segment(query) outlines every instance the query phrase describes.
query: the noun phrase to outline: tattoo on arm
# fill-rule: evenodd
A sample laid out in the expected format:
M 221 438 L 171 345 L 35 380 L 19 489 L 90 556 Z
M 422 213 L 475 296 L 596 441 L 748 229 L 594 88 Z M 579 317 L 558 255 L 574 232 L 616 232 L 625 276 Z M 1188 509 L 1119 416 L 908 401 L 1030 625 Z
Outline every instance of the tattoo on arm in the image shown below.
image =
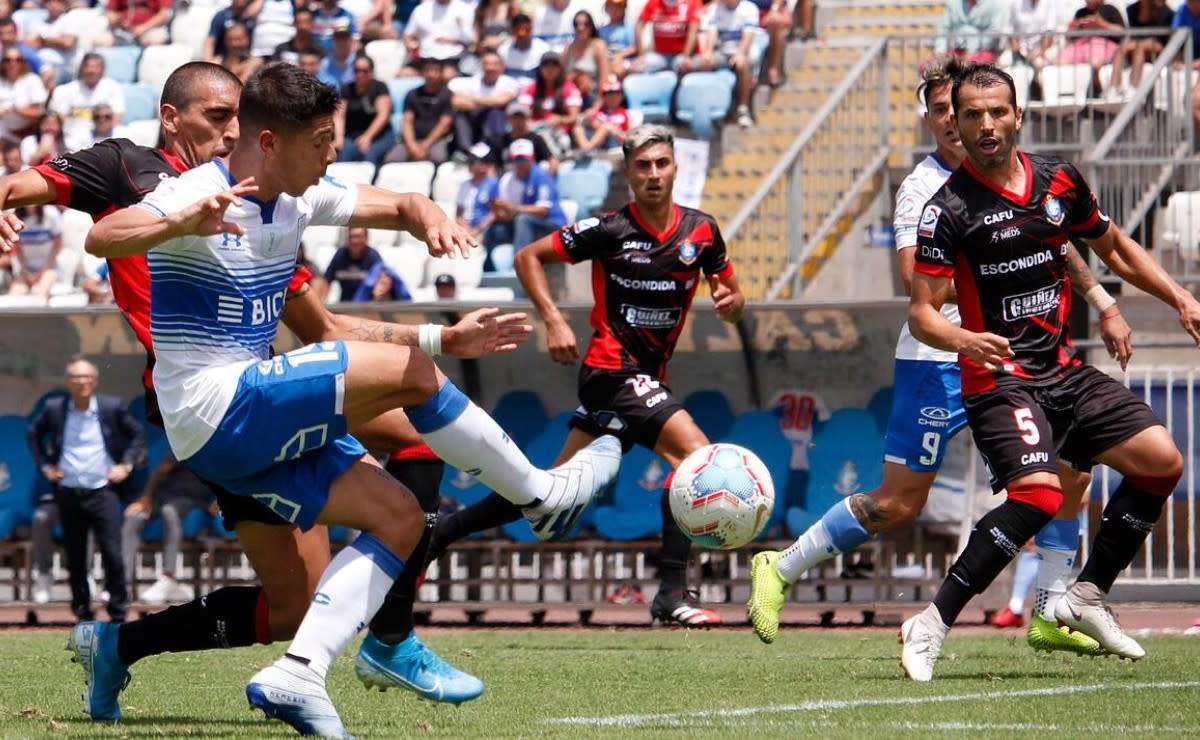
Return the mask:
M 402 341 L 397 342 L 397 334 L 393 325 L 388 323 L 363 319 L 361 319 L 346 327 L 345 331 L 358 341 L 392 343 L 403 343 Z
M 869 494 L 859 493 L 851 496 L 849 503 L 851 512 L 862 525 L 870 531 L 875 531 L 871 528 L 885 521 L 885 514 L 879 509 L 877 501 Z
M 1075 292 L 1081 295 L 1086 294 L 1088 290 L 1097 285 L 1098 282 L 1089 268 L 1087 262 L 1076 248 L 1074 244 L 1068 243 L 1067 260 L 1068 272 Z

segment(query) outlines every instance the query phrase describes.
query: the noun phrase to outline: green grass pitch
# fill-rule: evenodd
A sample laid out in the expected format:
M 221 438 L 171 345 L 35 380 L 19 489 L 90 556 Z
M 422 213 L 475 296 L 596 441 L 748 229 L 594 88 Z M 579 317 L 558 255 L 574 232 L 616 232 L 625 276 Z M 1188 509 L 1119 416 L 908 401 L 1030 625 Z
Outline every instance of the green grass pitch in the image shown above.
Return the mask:
M 1014 636 L 960 632 L 950 636 L 934 682 L 920 685 L 902 679 L 895 633 L 876 630 L 788 630 L 773 647 L 761 645 L 748 630 L 597 630 L 438 631 L 426 634 L 426 642 L 455 664 L 484 678 L 488 688 L 481 699 L 459 707 L 427 703 L 404 691 L 368 692 L 354 678 L 352 656 L 341 657 L 331 672 L 330 689 L 349 730 L 361 738 L 463 737 L 589 738 L 593 737 L 864 738 L 993 737 L 1200 736 L 1200 639 L 1194 636 L 1146 638 L 1147 660 L 1137 663 L 1059 655 L 1037 656 Z M 256 669 L 282 653 L 282 646 L 151 657 L 134 666 L 131 686 L 121 695 L 126 718 L 119 726 L 92 725 L 81 712 L 82 675 L 63 649 L 65 634 L 0 633 L 0 738 L 50 737 L 197 738 L 294 737 L 292 729 L 247 710 L 243 685 Z

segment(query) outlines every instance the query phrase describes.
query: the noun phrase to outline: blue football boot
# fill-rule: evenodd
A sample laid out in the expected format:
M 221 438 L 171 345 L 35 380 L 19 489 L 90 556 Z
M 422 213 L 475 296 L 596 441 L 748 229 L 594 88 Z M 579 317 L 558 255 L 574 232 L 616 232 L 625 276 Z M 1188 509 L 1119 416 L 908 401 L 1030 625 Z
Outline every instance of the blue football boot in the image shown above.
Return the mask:
M 66 647 L 74 653 L 72 660 L 83 667 L 85 679 L 84 708 L 93 721 L 116 722 L 122 717 L 118 700 L 119 694 L 129 683 L 131 675 L 117 655 L 117 637 L 119 625 L 108 622 L 86 621 L 73 626 Z
M 458 704 L 477 698 L 485 688 L 481 680 L 452 666 L 424 645 L 412 632 L 406 639 L 395 645 L 387 645 L 369 633 L 361 645 L 355 665 L 356 674 L 365 686 L 385 690 L 393 686 L 408 689 L 428 700 Z

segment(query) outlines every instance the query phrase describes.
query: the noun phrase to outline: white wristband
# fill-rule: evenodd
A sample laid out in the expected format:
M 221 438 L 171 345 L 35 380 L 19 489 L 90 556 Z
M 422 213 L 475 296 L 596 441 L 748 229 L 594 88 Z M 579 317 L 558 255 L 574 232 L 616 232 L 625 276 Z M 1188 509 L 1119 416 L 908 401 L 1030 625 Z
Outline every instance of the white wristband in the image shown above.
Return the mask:
M 1102 285 L 1098 284 L 1086 291 L 1085 298 L 1089 304 L 1099 312 L 1102 313 L 1116 304 L 1116 300 L 1108 293 Z
M 435 357 L 441 354 L 442 325 L 438 324 L 423 324 L 419 326 L 418 345 L 421 350 L 432 357 Z

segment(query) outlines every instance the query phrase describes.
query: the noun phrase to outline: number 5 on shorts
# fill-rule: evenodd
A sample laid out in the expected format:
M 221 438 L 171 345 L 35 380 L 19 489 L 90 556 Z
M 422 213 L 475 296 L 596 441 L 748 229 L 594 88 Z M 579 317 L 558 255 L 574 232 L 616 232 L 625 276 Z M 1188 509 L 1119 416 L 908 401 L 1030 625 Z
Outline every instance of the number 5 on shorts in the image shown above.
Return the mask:
M 1021 437 L 1022 441 L 1031 446 L 1037 445 L 1040 440 L 1040 433 L 1036 424 L 1033 419 L 1032 411 L 1027 407 L 1013 409 L 1013 415 L 1018 429 L 1022 432 Z

